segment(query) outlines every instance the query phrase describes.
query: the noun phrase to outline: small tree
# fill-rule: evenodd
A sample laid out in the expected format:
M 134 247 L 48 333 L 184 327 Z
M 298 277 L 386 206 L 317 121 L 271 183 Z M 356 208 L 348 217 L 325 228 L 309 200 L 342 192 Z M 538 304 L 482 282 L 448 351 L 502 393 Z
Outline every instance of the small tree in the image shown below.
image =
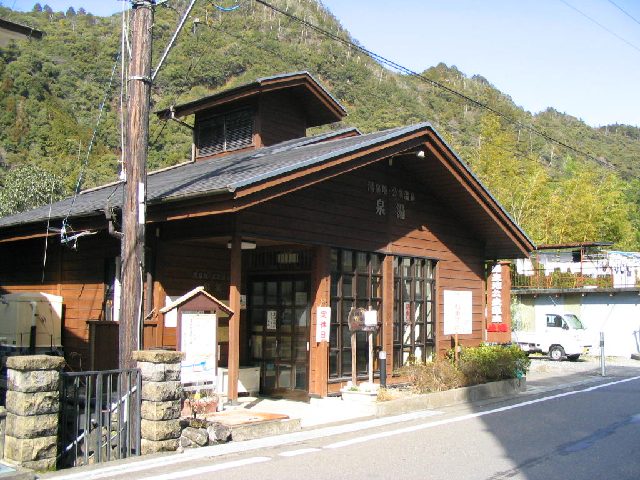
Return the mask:
M 32 12 L 37 13 L 39 13 L 43 11 L 43 9 L 40 3 L 36 3 L 33 8 Z

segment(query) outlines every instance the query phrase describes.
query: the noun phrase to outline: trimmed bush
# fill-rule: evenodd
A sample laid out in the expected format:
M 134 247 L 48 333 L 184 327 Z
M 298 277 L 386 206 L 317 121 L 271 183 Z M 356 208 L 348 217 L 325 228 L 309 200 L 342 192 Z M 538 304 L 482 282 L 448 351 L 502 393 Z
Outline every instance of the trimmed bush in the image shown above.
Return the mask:
M 482 345 L 478 347 L 463 348 L 460 353 L 458 367 L 460 371 L 464 376 L 466 385 L 472 385 L 494 381 L 522 377 L 528 369 L 530 364 L 530 360 L 526 354 L 516 345 L 505 346 L 497 345 Z
M 482 345 L 481 346 L 464 348 L 460 352 L 458 366 L 453 364 L 453 351 L 448 352 L 447 357 L 443 359 L 437 359 L 432 362 L 411 364 L 403 367 L 399 370 L 400 374 L 407 377 L 413 388 L 417 393 L 425 393 L 434 392 L 506 379 L 517 378 L 524 376 L 530 365 L 530 359 L 518 346 Z

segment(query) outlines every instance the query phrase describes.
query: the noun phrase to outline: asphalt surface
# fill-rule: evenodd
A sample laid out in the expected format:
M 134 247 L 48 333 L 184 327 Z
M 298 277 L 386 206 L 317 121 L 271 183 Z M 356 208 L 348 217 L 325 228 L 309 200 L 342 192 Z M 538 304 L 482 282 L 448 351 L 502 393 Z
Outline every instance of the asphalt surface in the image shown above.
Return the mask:
M 595 361 L 551 363 L 537 358 L 528 377 L 529 390 L 525 393 L 508 399 L 356 422 L 253 441 L 241 442 L 189 451 L 179 455 L 144 458 L 101 468 L 72 470 L 46 476 L 59 479 L 121 478 L 166 480 L 182 478 L 269 479 L 376 478 L 430 479 L 531 480 L 555 478 L 636 480 L 640 478 L 640 461 L 637 455 L 640 442 L 640 363 L 609 364 L 606 378 L 599 377 L 599 366 Z

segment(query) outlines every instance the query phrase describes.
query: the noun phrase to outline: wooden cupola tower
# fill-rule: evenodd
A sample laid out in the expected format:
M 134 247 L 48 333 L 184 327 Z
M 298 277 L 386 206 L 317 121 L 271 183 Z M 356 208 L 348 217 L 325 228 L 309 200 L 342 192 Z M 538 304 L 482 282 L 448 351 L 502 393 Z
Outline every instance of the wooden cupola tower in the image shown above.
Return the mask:
M 346 114 L 344 107 L 307 72 L 296 72 L 258 79 L 254 82 L 237 87 L 194 101 L 157 112 L 158 117 L 166 120 L 195 115 L 193 131 L 193 151 L 195 160 L 201 160 L 238 151 L 270 146 L 289 140 L 305 137 L 308 128 L 341 121 Z

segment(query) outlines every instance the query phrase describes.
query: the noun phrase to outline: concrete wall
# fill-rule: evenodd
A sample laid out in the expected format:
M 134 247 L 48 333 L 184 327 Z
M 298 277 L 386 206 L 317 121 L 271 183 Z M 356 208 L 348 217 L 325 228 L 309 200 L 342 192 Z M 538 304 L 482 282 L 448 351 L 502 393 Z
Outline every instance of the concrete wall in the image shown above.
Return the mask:
M 605 335 L 605 355 L 610 356 L 630 357 L 631 354 L 640 353 L 640 295 L 633 292 L 622 292 L 611 294 L 590 292 L 583 295 L 580 293 L 564 294 L 557 297 L 553 295 L 542 295 L 535 297 L 531 295 L 525 295 L 515 296 L 514 315 L 526 325 L 546 313 L 574 313 L 579 317 L 587 330 L 587 337 L 593 347 L 591 354 L 599 355 L 599 340 L 601 330 Z

